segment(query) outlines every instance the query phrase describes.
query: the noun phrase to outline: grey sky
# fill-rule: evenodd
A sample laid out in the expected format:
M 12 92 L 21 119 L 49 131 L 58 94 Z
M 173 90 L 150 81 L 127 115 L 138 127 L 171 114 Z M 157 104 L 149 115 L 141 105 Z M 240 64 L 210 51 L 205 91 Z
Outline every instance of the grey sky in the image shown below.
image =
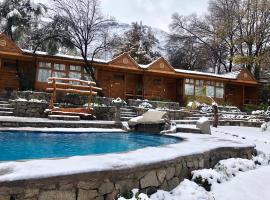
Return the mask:
M 168 25 L 171 21 L 171 16 L 174 12 L 178 12 L 180 14 L 186 15 L 194 13 L 201 15 L 207 11 L 208 4 L 208 0 L 102 0 L 102 6 L 104 14 L 107 14 L 114 17 L 121 22 L 126 22 L 128 23 L 136 21 L 141 21 L 145 24 L 154 27 L 160 28 L 167 31 L 168 29 Z
M 208 4 L 208 0 L 101 0 L 101 4 L 104 14 L 108 15 L 113 17 L 120 22 L 126 23 L 130 23 L 136 21 L 142 21 L 146 25 L 151 25 L 149 26 L 160 28 L 164 30 L 168 31 L 168 25 L 171 21 L 171 17 L 172 13 L 177 12 L 180 14 L 186 15 L 194 13 L 201 15 L 207 11 Z M 39 2 L 45 2 L 49 0 L 33 0 Z

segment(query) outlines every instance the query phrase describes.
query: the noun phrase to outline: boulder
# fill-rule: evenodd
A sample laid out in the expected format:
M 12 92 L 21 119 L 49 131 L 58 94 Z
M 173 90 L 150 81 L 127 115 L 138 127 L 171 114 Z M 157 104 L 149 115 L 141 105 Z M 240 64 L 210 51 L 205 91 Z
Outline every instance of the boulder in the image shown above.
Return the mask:
M 202 134 L 211 134 L 210 122 L 208 118 L 204 117 L 200 118 L 197 122 L 196 127 L 200 129 Z

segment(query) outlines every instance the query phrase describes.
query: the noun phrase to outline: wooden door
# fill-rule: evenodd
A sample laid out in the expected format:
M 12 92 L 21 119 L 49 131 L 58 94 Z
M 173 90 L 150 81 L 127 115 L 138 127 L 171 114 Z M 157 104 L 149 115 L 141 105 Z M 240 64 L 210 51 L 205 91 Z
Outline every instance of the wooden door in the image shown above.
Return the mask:
M 123 99 L 125 98 L 124 94 L 125 88 L 125 77 L 123 73 L 117 73 L 116 75 L 116 73 L 111 77 L 110 84 L 110 97 L 115 98 L 121 97 L 119 98 Z
M 167 78 L 163 81 L 165 82 L 164 85 L 165 85 L 164 92 L 164 99 L 167 99 L 172 101 L 176 101 L 176 79 L 169 79 Z

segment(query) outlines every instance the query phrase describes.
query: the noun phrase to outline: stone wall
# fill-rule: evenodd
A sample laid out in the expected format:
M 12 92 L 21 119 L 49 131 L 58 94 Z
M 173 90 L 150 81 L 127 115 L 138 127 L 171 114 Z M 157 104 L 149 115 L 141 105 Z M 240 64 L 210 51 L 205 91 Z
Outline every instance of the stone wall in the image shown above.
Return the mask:
M 46 117 L 46 114 L 44 112 L 48 107 L 48 103 L 45 101 L 37 101 L 29 100 L 31 101 L 15 99 L 17 100 L 12 100 L 11 103 L 14 109 L 14 115 L 20 117 L 35 117 L 42 118 Z
M 11 97 L 13 99 L 24 99 L 29 100 L 33 99 L 37 100 L 44 101 L 48 102 L 50 100 L 51 96 L 51 94 L 49 93 L 41 92 L 25 91 L 13 91 Z
M 5 182 L 0 183 L 0 200 L 7 200 L 13 199 L 18 200 L 113 200 L 119 195 L 127 194 L 132 188 L 139 188 L 142 193 L 152 194 L 158 189 L 169 191 L 176 187 L 184 178 L 189 178 L 192 170 L 212 167 L 221 160 L 233 157 L 246 158 L 251 158 L 252 154 L 256 154 L 255 150 L 249 146 L 245 148 L 221 148 L 209 151 L 204 153 L 176 158 L 176 159 L 152 164 L 119 170 L 112 170 L 70 175 L 39 179 Z
M 155 101 L 147 101 L 147 103 L 150 103 L 153 107 L 153 109 L 158 108 L 165 108 L 175 110 L 179 110 L 180 108 L 180 107 L 179 103 L 175 102 L 171 102 Z M 142 100 L 139 100 L 129 99 L 127 103 L 130 106 L 137 107 L 142 103 L 146 101 Z

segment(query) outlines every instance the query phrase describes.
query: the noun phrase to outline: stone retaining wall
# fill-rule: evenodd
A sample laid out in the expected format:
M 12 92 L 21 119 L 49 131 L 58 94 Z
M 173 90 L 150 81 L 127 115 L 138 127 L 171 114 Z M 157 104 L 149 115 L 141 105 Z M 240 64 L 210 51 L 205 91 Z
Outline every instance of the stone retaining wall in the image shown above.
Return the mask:
M 221 148 L 209 151 L 204 153 L 176 158 L 177 159 L 152 164 L 119 170 L 112 170 L 79 174 L 39 179 L 8 182 L 4 182 L 0 183 L 0 200 L 7 200 L 13 199 L 20 200 L 113 200 L 120 194 L 127 194 L 132 188 L 139 188 L 141 192 L 149 194 L 153 193 L 158 189 L 169 191 L 176 187 L 184 178 L 189 178 L 192 170 L 212 167 L 221 160 L 233 157 L 246 158 L 251 158 L 253 154 L 256 154 L 254 148 L 247 147 L 245 148 Z
M 48 108 L 48 104 L 45 100 L 45 102 L 41 101 L 41 102 L 32 101 L 28 101 L 12 100 L 11 103 L 14 109 L 14 115 L 20 117 L 32 117 L 43 118 L 48 116 L 43 112 Z

